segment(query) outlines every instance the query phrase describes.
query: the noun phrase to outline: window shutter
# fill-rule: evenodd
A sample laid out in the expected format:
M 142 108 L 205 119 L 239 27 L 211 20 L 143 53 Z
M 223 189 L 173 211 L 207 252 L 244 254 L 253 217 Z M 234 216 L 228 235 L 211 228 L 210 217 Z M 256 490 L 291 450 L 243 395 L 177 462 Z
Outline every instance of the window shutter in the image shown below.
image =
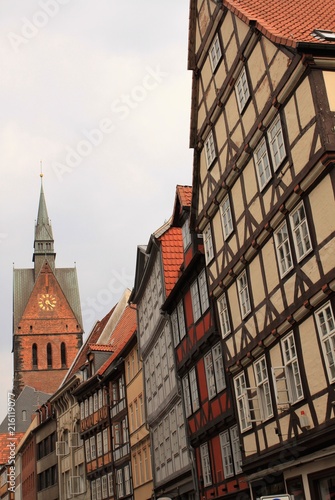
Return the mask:
M 286 367 L 282 366 L 274 367 L 271 368 L 274 385 L 275 394 L 277 406 L 288 406 L 291 402 L 287 376 Z
M 248 422 L 259 422 L 263 421 L 262 410 L 260 404 L 260 400 L 259 389 L 256 387 L 247 387 L 245 395 L 246 395 L 246 399 L 247 417 Z

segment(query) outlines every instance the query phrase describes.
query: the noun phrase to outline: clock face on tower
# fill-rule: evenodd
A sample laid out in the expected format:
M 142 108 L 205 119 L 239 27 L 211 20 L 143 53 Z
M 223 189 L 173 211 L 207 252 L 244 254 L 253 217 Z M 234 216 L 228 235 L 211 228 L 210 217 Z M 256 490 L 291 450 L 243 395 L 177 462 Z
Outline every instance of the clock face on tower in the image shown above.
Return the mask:
M 46 293 L 41 295 L 40 296 L 38 300 L 38 304 L 41 309 L 45 311 L 51 311 L 56 307 L 57 301 L 55 296 L 51 294 Z

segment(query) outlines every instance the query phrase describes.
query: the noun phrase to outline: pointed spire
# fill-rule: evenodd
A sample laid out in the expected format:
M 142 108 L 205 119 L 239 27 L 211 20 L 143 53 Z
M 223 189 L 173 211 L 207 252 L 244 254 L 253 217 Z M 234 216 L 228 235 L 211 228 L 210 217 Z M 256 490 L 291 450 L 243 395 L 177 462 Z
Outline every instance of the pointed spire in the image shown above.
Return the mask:
M 35 270 L 38 273 L 43 262 L 47 259 L 52 268 L 54 268 L 55 253 L 54 250 L 54 242 L 52 228 L 48 215 L 43 186 L 43 174 L 41 170 L 40 176 L 41 182 L 39 203 L 37 220 L 35 228 L 34 251 L 33 258 L 33 262 L 35 262 Z

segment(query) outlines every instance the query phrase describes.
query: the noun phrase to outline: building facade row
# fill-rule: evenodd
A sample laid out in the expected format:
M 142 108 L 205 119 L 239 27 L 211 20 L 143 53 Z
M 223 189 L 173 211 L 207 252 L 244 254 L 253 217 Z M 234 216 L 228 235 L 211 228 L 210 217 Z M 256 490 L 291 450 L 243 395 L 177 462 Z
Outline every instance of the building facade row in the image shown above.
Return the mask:
M 334 445 L 335 425 L 335 268 L 334 264 L 335 236 L 335 64 L 335 6 L 331 0 L 316 0 L 307 13 L 302 1 L 291 4 L 269 0 L 190 0 L 189 67 L 193 74 L 190 144 L 194 151 L 193 186 L 177 186 L 171 219 L 151 235 L 147 245 L 138 246 L 134 286 L 95 327 L 75 358 L 74 353 L 81 341 L 80 315 L 67 312 L 69 323 L 57 320 L 57 368 L 68 369 L 67 346 L 61 346 L 70 325 L 73 362 L 61 385 L 39 409 L 36 418 L 17 449 L 17 498 L 105 499 L 240 500 L 272 499 L 327 500 L 335 495 Z M 56 348 L 46 337 L 41 345 L 34 341 L 34 325 L 23 317 L 15 333 L 16 353 L 29 341 L 29 356 L 17 357 L 15 368 L 16 391 L 39 370 L 44 378 Z M 29 306 L 41 315 L 56 315 L 61 289 L 51 266 L 38 255 L 38 286 Z M 46 365 L 40 362 L 39 350 L 46 352 Z

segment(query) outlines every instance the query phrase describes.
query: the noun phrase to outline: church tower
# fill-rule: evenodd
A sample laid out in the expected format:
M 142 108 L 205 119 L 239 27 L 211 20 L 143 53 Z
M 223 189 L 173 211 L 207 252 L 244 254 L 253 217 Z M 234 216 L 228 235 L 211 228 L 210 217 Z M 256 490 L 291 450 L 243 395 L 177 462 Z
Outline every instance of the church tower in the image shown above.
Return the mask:
M 14 392 L 17 397 L 25 386 L 30 386 L 37 390 L 52 394 L 57 390 L 82 344 L 83 331 L 79 292 L 76 268 L 56 268 L 55 262 L 56 258 L 52 228 L 48 215 L 43 187 L 43 177 L 41 173 L 41 185 L 38 212 L 35 230 L 33 261 L 34 265 L 33 269 L 14 269 L 13 286 L 13 343 L 14 365 Z

